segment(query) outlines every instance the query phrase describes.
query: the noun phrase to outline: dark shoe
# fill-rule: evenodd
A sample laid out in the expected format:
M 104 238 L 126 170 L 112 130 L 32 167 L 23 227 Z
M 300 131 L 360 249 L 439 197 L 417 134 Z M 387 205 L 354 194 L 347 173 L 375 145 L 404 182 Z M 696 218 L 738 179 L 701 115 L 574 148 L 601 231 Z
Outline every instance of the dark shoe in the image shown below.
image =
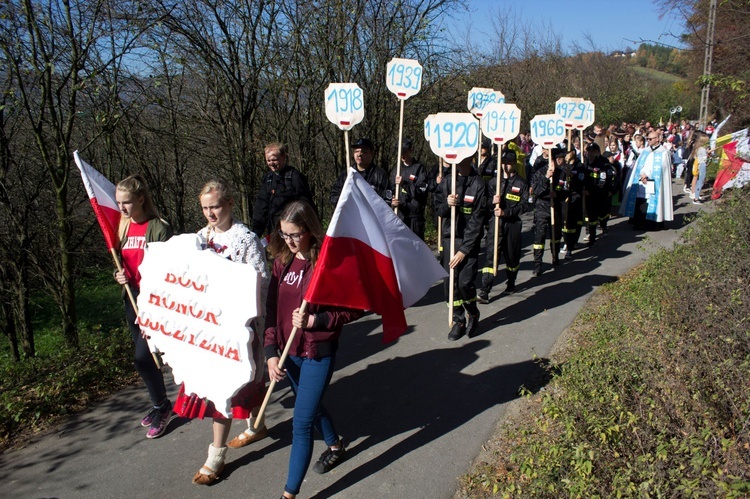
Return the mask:
M 141 426 L 149 428 L 156 414 L 160 411 L 160 407 L 153 407 L 146 416 L 143 417 L 141 421 Z
M 470 338 L 474 336 L 477 332 L 479 323 L 479 319 L 480 315 L 478 312 L 475 316 L 468 314 L 466 327 L 467 335 Z
M 538 277 L 542 275 L 542 270 L 540 267 L 536 267 L 532 272 L 532 276 L 534 277 Z
M 147 434 L 147 438 L 152 439 L 160 437 L 166 430 L 169 423 L 175 414 L 172 410 L 172 404 L 168 400 L 157 412 L 153 417 Z
M 558 257 L 554 257 L 556 258 L 553 258 L 552 265 L 555 266 L 559 266 L 560 262 Z
M 477 296 L 477 302 L 481 304 L 487 304 L 489 303 L 489 299 L 488 292 L 482 291 L 480 291 Z
M 508 283 L 506 286 L 505 290 L 505 294 L 513 294 L 515 291 L 515 284 L 513 283 Z
M 454 323 L 448 336 L 449 341 L 455 341 L 461 338 L 465 334 L 466 330 L 466 324 L 459 322 L 454 322 Z
M 340 438 L 339 443 L 340 448 L 336 450 L 333 450 L 329 447 L 322 453 L 318 461 L 314 464 L 313 469 L 316 473 L 323 474 L 331 470 L 345 459 L 345 447 L 344 443 Z

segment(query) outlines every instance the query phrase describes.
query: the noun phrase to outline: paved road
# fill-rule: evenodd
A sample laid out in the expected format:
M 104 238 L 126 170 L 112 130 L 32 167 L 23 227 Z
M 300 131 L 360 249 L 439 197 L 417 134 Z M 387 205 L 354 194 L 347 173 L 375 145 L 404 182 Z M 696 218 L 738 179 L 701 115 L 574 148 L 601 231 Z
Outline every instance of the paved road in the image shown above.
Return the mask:
M 447 311 L 440 286 L 435 286 L 423 300 L 406 312 L 410 330 L 394 344 L 381 345 L 380 318 L 370 315 L 344 329 L 336 371 L 327 396 L 327 404 L 349 446 L 348 459 L 326 476 L 308 472 L 300 497 L 379 498 L 403 497 L 450 498 L 456 491 L 458 477 L 465 473 L 526 380 L 540 378 L 540 370 L 532 359 L 547 356 L 558 338 L 595 289 L 643 261 L 656 248 L 671 245 L 695 208 L 681 192 L 681 184 L 675 184 L 676 219 L 666 230 L 648 233 L 636 232 L 621 218 L 611 221 L 610 234 L 591 249 L 577 250 L 572 260 L 538 278 L 531 278 L 530 221 L 524 223 L 525 252 L 521 265 L 516 295 L 497 298 L 504 278 L 499 278 L 489 305 L 479 305 L 482 313 L 479 335 L 454 342 L 447 341 Z M 20 450 L 0 455 L 4 486 L 0 497 L 227 497 L 278 498 L 283 488 L 291 438 L 292 396 L 285 385 L 275 393 L 268 411 L 269 438 L 240 450 L 230 449 L 223 479 L 210 487 L 193 486 L 190 479 L 203 463 L 211 436 L 211 421 L 173 421 L 164 437 L 148 441 L 139 422 L 149 405 L 144 387 L 125 389 Z M 325 446 L 319 439 L 314 450 L 314 461 Z

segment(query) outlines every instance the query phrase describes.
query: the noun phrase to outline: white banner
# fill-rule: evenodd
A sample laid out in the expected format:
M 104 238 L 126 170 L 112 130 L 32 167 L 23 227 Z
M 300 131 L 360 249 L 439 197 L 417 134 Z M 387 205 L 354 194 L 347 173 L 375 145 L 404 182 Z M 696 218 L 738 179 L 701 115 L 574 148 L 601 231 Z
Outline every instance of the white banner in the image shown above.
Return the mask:
M 171 367 L 176 382 L 185 384 L 185 394 L 194 393 L 213 402 L 217 410 L 229 417 L 230 400 L 242 386 L 253 380 L 258 369 L 254 363 L 250 345 L 254 333 L 249 325 L 260 309 L 260 279 L 253 266 L 230 261 L 209 250 L 202 250 L 200 237 L 195 234 L 182 234 L 167 241 L 148 244 L 144 259 L 139 268 L 142 277 L 138 305 L 138 321 L 143 332 L 150 337 L 149 343 L 163 352 L 163 361 Z

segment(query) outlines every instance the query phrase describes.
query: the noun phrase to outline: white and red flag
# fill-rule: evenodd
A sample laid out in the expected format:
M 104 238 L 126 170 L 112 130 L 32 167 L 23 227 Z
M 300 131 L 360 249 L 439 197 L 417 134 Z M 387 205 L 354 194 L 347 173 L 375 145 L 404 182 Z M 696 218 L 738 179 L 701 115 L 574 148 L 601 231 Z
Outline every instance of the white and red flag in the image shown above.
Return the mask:
M 116 186 L 103 175 L 79 157 L 78 151 L 74 151 L 74 157 L 75 161 L 81 173 L 82 179 L 93 209 L 102 231 L 107 245 L 107 249 L 110 250 L 118 246 L 118 230 L 121 214 L 117 204 L 115 194 Z
M 407 328 L 404 310 L 421 299 L 436 281 L 447 277 L 445 270 L 439 265 L 431 251 L 395 214 L 359 173 L 350 168 L 318 259 L 304 300 L 310 303 L 374 311 L 382 316 L 385 343 L 397 339 Z

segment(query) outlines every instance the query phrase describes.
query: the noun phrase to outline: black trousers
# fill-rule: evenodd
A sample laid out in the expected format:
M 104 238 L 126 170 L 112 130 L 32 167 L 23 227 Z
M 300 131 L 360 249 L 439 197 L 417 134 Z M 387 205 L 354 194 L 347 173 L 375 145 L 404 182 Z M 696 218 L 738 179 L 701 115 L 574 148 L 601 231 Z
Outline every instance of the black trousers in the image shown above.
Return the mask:
M 558 258 L 557 252 L 559 251 L 562 237 L 562 210 L 556 205 L 554 235 L 551 229 L 551 213 L 548 205 L 540 205 L 538 204 L 534 214 L 535 231 L 533 244 L 535 268 L 541 267 L 545 245 L 545 241 L 549 231 L 551 239 L 556 243 L 550 247 L 552 254 L 553 262 L 556 262 Z
M 474 316 L 479 313 L 476 301 L 476 290 L 475 281 L 478 269 L 478 260 L 477 255 L 471 254 L 466 256 L 463 260 L 454 270 L 454 290 L 453 303 L 448 305 L 452 308 L 453 321 L 466 324 L 466 312 Z M 449 263 L 451 259 L 450 250 L 450 238 L 443 239 L 443 265 L 446 271 L 450 273 Z M 444 281 L 444 290 L 447 302 L 449 298 L 449 289 L 450 281 L 448 277 Z M 456 237 L 455 246 L 457 250 L 460 246 L 462 241 Z
M 149 393 L 151 401 L 154 406 L 160 405 L 167 400 L 166 390 L 162 372 L 155 363 L 147 342 L 142 336 L 140 327 L 136 323 L 136 314 L 129 298 L 125 295 L 124 302 L 126 320 L 135 346 L 135 356 L 134 367 L 143 380 Z M 138 294 L 136 290 L 133 290 L 134 297 L 137 299 Z

